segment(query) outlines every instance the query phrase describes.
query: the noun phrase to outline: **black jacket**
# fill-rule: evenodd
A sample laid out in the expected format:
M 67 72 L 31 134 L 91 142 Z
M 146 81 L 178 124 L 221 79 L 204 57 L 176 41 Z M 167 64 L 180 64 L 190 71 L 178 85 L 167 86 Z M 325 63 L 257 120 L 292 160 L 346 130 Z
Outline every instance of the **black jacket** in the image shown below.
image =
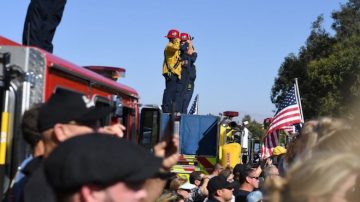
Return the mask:
M 56 198 L 54 193 L 50 186 L 47 182 L 44 170 L 44 161 L 42 161 L 36 169 L 28 180 L 29 181 L 25 184 L 24 191 L 24 202 L 56 202 Z

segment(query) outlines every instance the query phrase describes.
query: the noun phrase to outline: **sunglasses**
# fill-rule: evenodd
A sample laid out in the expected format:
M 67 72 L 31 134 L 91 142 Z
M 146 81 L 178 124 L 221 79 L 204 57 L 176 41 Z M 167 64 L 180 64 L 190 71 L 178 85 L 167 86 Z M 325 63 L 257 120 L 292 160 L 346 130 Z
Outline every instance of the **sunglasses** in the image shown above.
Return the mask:
M 188 189 L 179 189 L 185 191 L 189 193 L 192 191 Z
M 253 179 L 257 179 L 258 181 L 259 177 L 247 176 Z

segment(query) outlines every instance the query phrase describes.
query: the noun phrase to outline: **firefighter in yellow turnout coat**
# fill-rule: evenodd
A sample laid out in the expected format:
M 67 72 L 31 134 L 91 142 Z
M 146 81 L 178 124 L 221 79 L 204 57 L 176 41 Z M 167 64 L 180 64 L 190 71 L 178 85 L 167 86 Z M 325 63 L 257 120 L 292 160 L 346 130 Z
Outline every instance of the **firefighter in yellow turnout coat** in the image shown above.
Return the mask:
M 179 88 L 178 84 L 181 78 L 181 68 L 182 68 L 180 56 L 180 34 L 178 30 L 173 29 L 168 32 L 167 39 L 168 37 L 169 41 L 164 51 L 164 60 L 162 73 L 165 78 L 165 89 L 163 94 L 162 107 L 163 112 L 168 113 L 171 111 L 171 108 L 176 101 L 176 96 L 180 96 Z

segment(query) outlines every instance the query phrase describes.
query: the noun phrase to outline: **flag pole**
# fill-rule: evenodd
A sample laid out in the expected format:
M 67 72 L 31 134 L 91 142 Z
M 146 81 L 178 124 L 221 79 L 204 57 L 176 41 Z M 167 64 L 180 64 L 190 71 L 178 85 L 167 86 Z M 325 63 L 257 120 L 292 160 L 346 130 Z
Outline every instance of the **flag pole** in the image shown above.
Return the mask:
M 295 78 L 295 89 L 296 97 L 300 110 L 301 117 L 302 121 L 303 124 L 304 122 L 304 118 L 302 108 L 301 102 L 299 89 L 298 86 L 298 78 Z
M 197 98 L 196 111 L 198 115 L 199 113 L 199 94 L 197 94 Z

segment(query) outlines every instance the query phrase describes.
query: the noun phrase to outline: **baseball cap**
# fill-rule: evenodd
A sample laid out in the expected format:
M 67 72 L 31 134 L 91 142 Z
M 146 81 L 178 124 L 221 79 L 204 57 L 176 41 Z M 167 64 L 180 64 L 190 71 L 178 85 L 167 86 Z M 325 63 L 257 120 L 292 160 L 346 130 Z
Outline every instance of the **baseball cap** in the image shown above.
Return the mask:
M 217 190 L 226 188 L 231 189 L 233 188 L 233 185 L 229 182 L 227 181 L 225 177 L 221 176 L 216 176 L 212 178 L 211 178 L 208 183 L 207 188 L 210 193 L 215 193 Z
M 111 107 L 102 105 L 96 107 L 94 101 L 87 98 L 84 94 L 60 88 L 55 91 L 55 92 L 44 105 L 40 108 L 39 115 L 39 122 L 38 120 L 39 131 L 42 132 L 52 127 L 59 122 L 64 124 L 73 121 L 81 123 L 93 123 L 102 118 L 106 117 L 111 111 Z
M 282 155 L 280 154 L 285 154 L 287 151 L 284 147 L 280 146 L 276 146 L 273 150 L 273 153 L 271 153 L 275 156 Z
M 54 190 L 63 193 L 70 193 L 78 190 L 84 185 L 96 185 L 105 187 L 114 183 L 119 182 L 132 183 L 141 182 L 157 174 L 162 164 L 162 159 L 154 156 L 152 153 L 139 146 L 120 138 L 100 133 L 92 133 L 74 137 L 60 144 L 49 156 L 45 161 L 45 173 L 48 181 Z
M 197 187 L 196 185 L 189 183 L 185 183 L 183 184 L 178 188 L 180 189 L 187 190 L 191 190 Z

